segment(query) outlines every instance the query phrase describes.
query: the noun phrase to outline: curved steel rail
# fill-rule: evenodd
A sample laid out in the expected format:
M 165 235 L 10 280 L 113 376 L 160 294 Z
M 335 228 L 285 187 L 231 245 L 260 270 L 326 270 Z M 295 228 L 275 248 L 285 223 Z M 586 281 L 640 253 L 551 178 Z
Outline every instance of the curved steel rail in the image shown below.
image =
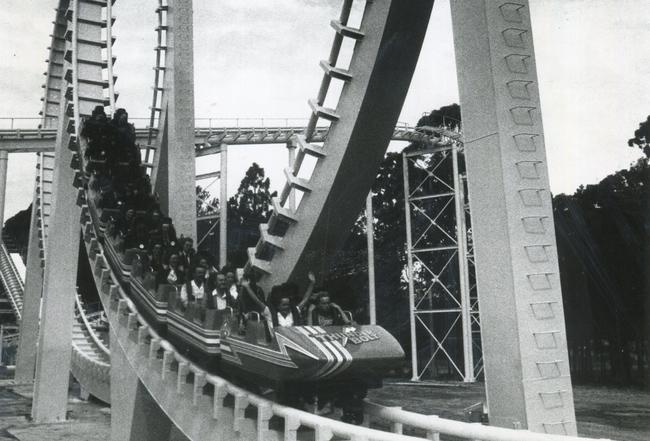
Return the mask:
M 79 292 L 75 292 L 75 305 L 77 313 L 77 317 L 78 321 L 82 326 L 81 330 L 88 336 L 87 341 L 92 342 L 92 349 L 96 355 L 103 357 L 104 361 L 109 362 L 110 351 L 101 338 L 97 334 L 94 328 L 88 318 L 89 314 L 87 314 L 80 296 Z
M 75 295 L 76 318 L 73 324 L 72 343 L 73 351 L 72 356 L 71 371 L 73 375 L 88 392 L 106 403 L 110 403 L 110 353 L 88 321 L 78 291 Z

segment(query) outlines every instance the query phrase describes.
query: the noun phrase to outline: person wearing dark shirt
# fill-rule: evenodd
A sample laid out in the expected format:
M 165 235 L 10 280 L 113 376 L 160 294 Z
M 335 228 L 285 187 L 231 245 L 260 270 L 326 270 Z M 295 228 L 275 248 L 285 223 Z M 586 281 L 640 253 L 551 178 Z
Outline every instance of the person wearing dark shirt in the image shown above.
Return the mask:
M 163 263 L 163 247 L 161 243 L 156 243 L 151 247 L 151 251 L 148 257 L 149 266 L 148 270 L 156 273 L 157 274 L 164 270 Z
M 163 271 L 160 272 L 158 280 L 159 284 L 165 284 L 180 285 L 185 282 L 185 273 L 181 267 L 179 263 L 179 258 L 177 253 L 171 253 L 168 259 L 167 264 L 163 266 Z
M 226 280 L 229 292 L 232 297 L 236 299 L 239 297 L 240 289 L 238 285 L 235 270 L 228 266 L 224 266 L 221 271 L 226 275 Z
M 110 139 L 111 130 L 103 106 L 100 105 L 95 107 L 90 118 L 85 121 L 82 130 L 82 136 L 88 139 L 88 146 L 84 153 L 85 158 L 89 160 L 87 164 L 86 173 L 90 174 L 94 171 L 103 171 L 103 167 L 98 167 L 99 162 L 106 159 L 106 152 L 110 147 L 111 137 Z
M 162 218 L 161 214 L 158 210 L 154 210 L 149 214 L 148 225 L 148 231 L 149 239 L 150 243 L 155 244 L 162 244 Z
M 193 248 L 193 239 L 188 237 L 184 238 L 181 238 L 181 249 L 178 255 L 181 267 L 187 270 L 193 266 L 194 260 L 196 254 Z
M 239 299 L 239 304 L 241 314 L 246 314 L 253 311 L 262 314 L 267 310 L 266 300 L 264 292 L 256 283 L 256 279 L 254 275 L 250 275 L 249 277 L 244 277 L 241 282 L 242 288 L 242 292 L 238 299 Z
M 115 111 L 111 124 L 114 128 L 115 132 L 114 140 L 117 147 L 117 151 L 123 155 L 121 157 L 123 161 L 131 155 L 131 150 L 135 148 L 135 142 L 136 138 L 135 127 L 128 120 L 128 114 L 125 109 L 120 108 Z
M 331 301 L 329 293 L 323 291 L 318 294 L 316 303 L 310 310 L 308 314 L 308 325 L 319 326 L 338 326 L 350 324 L 349 320 L 348 320 L 340 307 Z

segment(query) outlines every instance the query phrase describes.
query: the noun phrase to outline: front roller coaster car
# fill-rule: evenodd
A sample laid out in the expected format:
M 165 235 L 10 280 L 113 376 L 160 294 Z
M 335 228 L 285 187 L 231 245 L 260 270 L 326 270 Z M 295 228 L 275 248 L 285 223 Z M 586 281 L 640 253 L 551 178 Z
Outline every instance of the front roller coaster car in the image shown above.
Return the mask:
M 320 403 L 331 402 L 342 408 L 344 418 L 351 422 L 357 422 L 361 415 L 361 405 L 368 388 L 381 387 L 382 379 L 390 370 L 399 366 L 404 357 L 404 352 L 395 338 L 382 327 L 374 325 L 316 326 L 279 327 L 269 332 L 264 321 L 253 319 L 249 320 L 243 335 L 233 328 L 224 325 L 221 331 L 221 368 L 232 376 L 248 382 L 273 388 L 281 400 L 288 404 L 295 405 L 302 401 L 310 402 L 314 397 L 318 397 Z

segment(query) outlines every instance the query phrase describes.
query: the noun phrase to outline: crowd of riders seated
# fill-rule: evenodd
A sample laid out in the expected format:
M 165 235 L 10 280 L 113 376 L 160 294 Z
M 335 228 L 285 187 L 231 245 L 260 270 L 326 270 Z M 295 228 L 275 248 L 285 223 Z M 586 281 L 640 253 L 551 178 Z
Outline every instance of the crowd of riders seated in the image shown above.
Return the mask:
M 141 162 L 140 150 L 136 143 L 134 126 L 128 122 L 128 113 L 123 109 L 118 109 L 110 121 L 101 106 L 97 106 L 90 117 L 84 123 L 82 134 L 89 142 L 84 154 L 89 185 L 98 195 L 96 204 L 109 213 L 107 233 L 124 250 L 136 249 L 138 262 L 142 264 L 142 271 L 155 275 L 155 288 L 161 285 L 172 285 L 176 287 L 182 308 L 187 308 L 190 302 L 205 309 L 223 310 L 229 307 L 236 311 L 242 333 L 248 320 L 255 316 L 266 321 L 271 336 L 276 327 L 303 325 L 343 325 L 351 323 L 339 306 L 331 302 L 330 294 L 321 289 L 314 290 L 316 279 L 310 271 L 307 289 L 301 297 L 297 285 L 289 283 L 274 286 L 267 297 L 257 282 L 254 272 L 238 279 L 234 269 L 227 267 L 217 270 L 210 255 L 195 252 L 193 239 L 177 235 L 171 219 L 161 212 L 158 199 L 152 192 L 150 180 Z

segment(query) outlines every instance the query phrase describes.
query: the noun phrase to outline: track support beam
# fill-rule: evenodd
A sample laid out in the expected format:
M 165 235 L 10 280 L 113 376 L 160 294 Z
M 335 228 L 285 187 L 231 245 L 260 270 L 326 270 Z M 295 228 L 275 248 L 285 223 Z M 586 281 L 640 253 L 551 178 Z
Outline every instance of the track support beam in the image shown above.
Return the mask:
M 43 270 L 41 266 L 38 231 L 38 216 L 37 212 L 38 196 L 35 188 L 32 207 L 25 279 L 25 287 L 23 299 L 23 308 L 20 329 L 19 345 L 16 363 L 15 380 L 20 383 L 33 381 L 37 356 L 37 345 L 39 330 L 39 316 L 43 283 Z
M 32 409 L 32 416 L 37 423 L 64 421 L 66 416 L 71 355 L 72 325 L 74 318 L 74 294 L 76 289 L 77 269 L 79 246 L 79 231 L 78 220 L 81 214 L 76 202 L 77 193 L 72 185 L 75 171 L 69 166 L 72 158 L 72 153 L 68 148 L 69 135 L 65 129 L 64 107 L 61 106 L 60 124 L 58 130 L 54 171 L 53 194 L 53 204 L 46 249 L 57 256 L 46 260 L 44 278 L 43 299 L 39 340 L 39 352 L 36 367 L 36 376 Z
M 538 84 L 528 1 L 464 0 L 451 2 L 454 37 L 459 85 L 474 241 L 490 424 L 497 426 L 523 428 L 536 432 L 576 435 L 576 426 L 568 359 L 551 198 L 548 179 Z
M 161 208 L 173 218 L 177 231 L 196 240 L 195 172 L 194 99 L 193 32 L 193 9 L 191 0 L 169 0 L 167 18 L 167 47 L 162 114 L 159 121 L 159 136 L 157 144 L 160 148 L 156 155 L 152 183 L 160 196 Z

